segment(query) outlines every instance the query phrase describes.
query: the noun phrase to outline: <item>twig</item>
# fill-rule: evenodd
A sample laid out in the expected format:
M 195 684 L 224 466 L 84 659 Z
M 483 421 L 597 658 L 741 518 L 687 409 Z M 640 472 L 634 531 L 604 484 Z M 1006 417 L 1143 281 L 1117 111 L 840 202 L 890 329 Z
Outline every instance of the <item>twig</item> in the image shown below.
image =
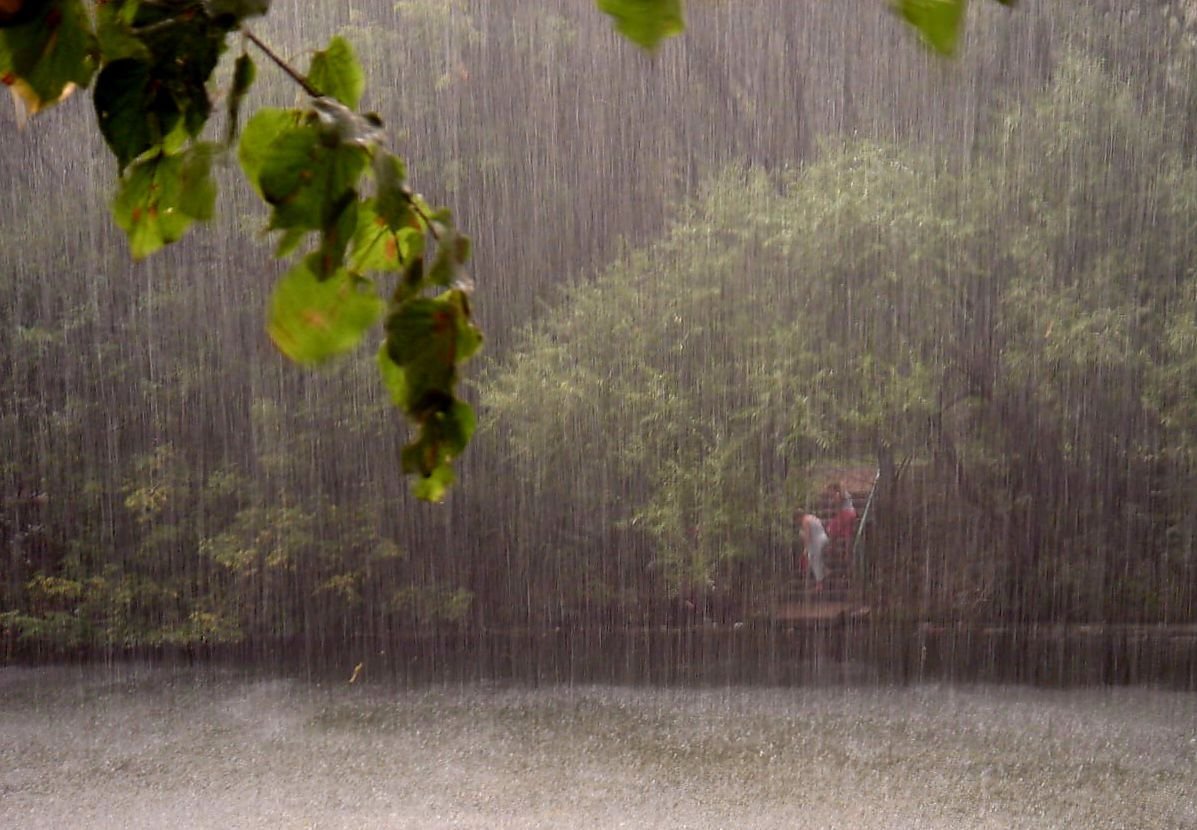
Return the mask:
M 411 208 L 424 223 L 435 241 L 440 242 L 440 235 L 437 231 L 432 220 L 418 203 L 413 195 L 409 193 L 405 195 Z
M 296 82 L 311 97 L 315 98 L 322 97 L 322 93 L 313 86 L 306 77 L 301 74 L 280 57 L 266 44 L 261 40 L 249 29 L 243 28 L 244 35 L 256 46 L 274 63 Z

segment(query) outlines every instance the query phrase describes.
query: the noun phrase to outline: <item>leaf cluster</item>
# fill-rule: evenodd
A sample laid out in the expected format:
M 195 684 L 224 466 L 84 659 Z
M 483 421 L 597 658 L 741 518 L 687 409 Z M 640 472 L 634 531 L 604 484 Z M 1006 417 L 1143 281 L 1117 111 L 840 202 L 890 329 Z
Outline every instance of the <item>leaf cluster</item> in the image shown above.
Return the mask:
M 453 480 L 451 461 L 463 451 L 474 429 L 473 410 L 455 395 L 460 365 L 478 351 L 482 339 L 470 316 L 470 281 L 463 269 L 470 256 L 470 241 L 454 227 L 450 211 L 431 207 L 408 187 L 404 162 L 380 145 L 384 137 L 378 117 L 355 112 L 365 79 L 348 42 L 335 36 L 326 49 L 316 53 L 305 79 L 318 94 L 305 108 L 263 109 L 250 118 L 240 139 L 239 157 L 246 176 L 271 209 L 268 229 L 281 233 L 276 254 L 287 255 L 312 236 L 313 246 L 278 283 L 271 300 L 268 331 L 277 347 L 296 362 L 319 363 L 356 347 L 366 330 L 383 317 L 386 336 L 378 357 L 380 374 L 393 402 L 419 427 L 419 435 L 404 449 L 401 461 L 404 472 L 415 476 L 417 495 L 439 501 Z M 388 302 L 380 296 L 375 279 L 388 274 L 395 282 Z
M 455 393 L 461 364 L 481 348 L 481 336 L 472 321 L 469 298 L 472 283 L 462 269 L 470 257 L 470 241 L 455 228 L 450 210 L 432 207 L 408 187 L 404 162 L 387 149 L 379 116 L 357 112 L 366 77 L 349 42 L 338 36 L 313 54 L 305 74 L 285 63 L 244 24 L 269 10 L 269 0 L 108 0 L 89 14 L 82 0 L 15 1 L 4 5 L 0 23 L 0 77 L 27 113 L 35 113 L 94 81 L 93 101 L 99 130 L 116 159 L 120 177 L 112 208 L 115 222 L 126 232 L 134 258 L 142 258 L 181 238 L 195 221 L 213 217 L 216 195 L 212 164 L 237 141 L 241 106 L 258 73 L 247 46 L 253 44 L 307 93 L 306 103 L 291 109 L 264 109 L 251 116 L 236 148 L 243 172 L 270 210 L 268 229 L 279 234 L 276 257 L 299 256 L 274 289 L 268 320 L 269 335 L 283 353 L 299 363 L 319 363 L 356 347 L 368 329 L 382 318 L 386 335 L 379 354 L 380 371 L 392 400 L 420 430 L 400 460 L 422 498 L 440 500 L 453 477 L 451 462 L 467 445 L 474 426 L 473 412 Z M 242 44 L 227 92 L 227 131 L 221 144 L 201 137 L 213 113 L 212 76 L 234 35 Z M 377 281 L 382 276 L 394 281 L 387 300 Z

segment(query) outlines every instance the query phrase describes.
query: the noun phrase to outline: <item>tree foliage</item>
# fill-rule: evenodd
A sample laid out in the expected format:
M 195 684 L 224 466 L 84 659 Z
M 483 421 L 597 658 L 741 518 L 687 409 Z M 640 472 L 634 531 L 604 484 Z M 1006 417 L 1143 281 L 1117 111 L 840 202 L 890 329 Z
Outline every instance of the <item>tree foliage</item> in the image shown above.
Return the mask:
M 887 475 L 890 548 L 883 535 L 875 554 L 890 597 L 909 585 L 929 613 L 984 613 L 997 617 L 1184 618 L 1193 609 L 1194 527 L 1187 504 L 1197 470 L 1192 460 L 1193 272 L 1197 251 L 1185 230 L 1197 219 L 1197 180 L 1162 112 L 1139 101 L 1089 57 L 1073 54 L 1060 62 L 1052 82 L 1036 100 L 1008 112 L 962 172 L 906 147 L 852 141 L 788 175 L 726 172 L 680 215 L 665 239 L 565 294 L 559 313 L 540 322 L 511 357 L 485 374 L 482 399 L 513 468 L 536 483 L 531 499 L 561 503 L 560 514 L 576 517 L 572 541 L 584 561 L 587 539 L 602 539 L 615 524 L 638 531 L 645 561 L 672 574 L 675 584 L 726 580 L 734 565 L 770 551 L 767 513 L 785 516 L 780 500 L 806 498 L 804 475 L 821 461 L 872 457 Z M 911 573 L 910 550 L 930 551 L 922 579 Z M 569 491 L 558 490 L 555 470 L 578 471 Z M 554 531 L 518 527 L 513 538 L 544 538 Z

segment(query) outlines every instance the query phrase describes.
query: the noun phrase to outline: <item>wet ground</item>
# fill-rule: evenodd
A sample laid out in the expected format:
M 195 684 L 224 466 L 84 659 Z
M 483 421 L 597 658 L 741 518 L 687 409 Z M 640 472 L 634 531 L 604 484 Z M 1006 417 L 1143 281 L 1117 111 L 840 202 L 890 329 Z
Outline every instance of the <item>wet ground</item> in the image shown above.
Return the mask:
M 107 668 L 0 668 L 0 828 L 835 828 L 1197 828 L 1197 694 L 1140 687 L 1055 690 L 995 685 L 828 685 L 790 688 L 436 685 L 405 689 L 364 676 L 357 684 L 254 677 L 227 668 L 177 670 L 121 663 Z

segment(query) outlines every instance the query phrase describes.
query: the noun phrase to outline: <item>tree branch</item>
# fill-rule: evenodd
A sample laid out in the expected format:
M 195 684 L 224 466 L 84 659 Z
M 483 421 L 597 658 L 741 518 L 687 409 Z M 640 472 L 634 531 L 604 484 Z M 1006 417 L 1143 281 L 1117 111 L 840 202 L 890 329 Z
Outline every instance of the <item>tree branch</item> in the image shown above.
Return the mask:
M 241 29 L 247 38 L 256 46 L 274 63 L 298 84 L 299 84 L 308 95 L 313 98 L 322 97 L 322 93 L 310 84 L 307 78 L 301 74 L 280 57 L 266 44 L 247 28 Z

